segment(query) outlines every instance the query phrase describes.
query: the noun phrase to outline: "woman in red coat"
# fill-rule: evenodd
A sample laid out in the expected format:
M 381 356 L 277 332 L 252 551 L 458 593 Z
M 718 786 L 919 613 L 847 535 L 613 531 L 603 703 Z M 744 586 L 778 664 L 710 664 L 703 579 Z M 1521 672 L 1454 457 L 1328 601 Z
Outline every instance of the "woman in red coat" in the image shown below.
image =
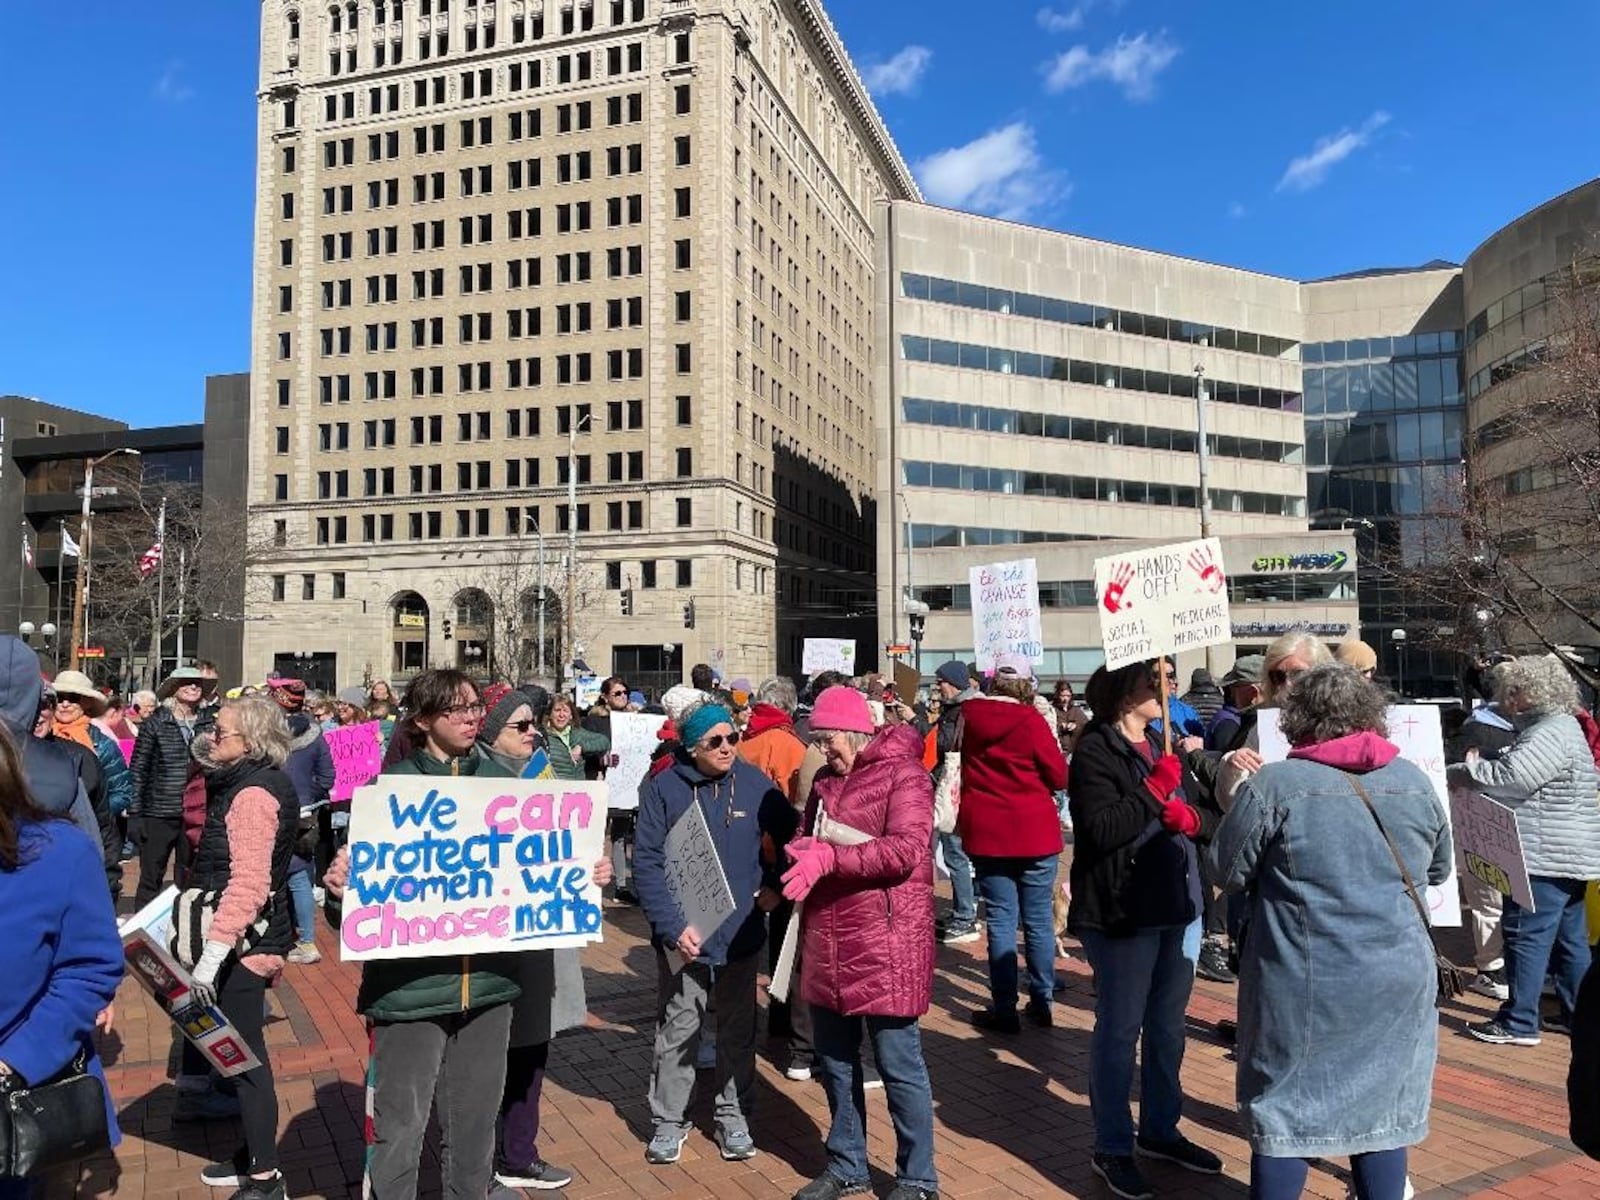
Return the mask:
M 910 726 L 893 726 L 875 735 L 866 699 L 853 689 L 835 686 L 821 693 L 810 716 L 811 738 L 828 759 L 813 786 L 805 829 L 815 835 L 796 839 L 787 849 L 795 864 L 784 877 L 785 897 L 804 901 L 801 941 L 801 998 L 811 1006 L 817 1073 L 823 1083 L 832 1116 L 826 1171 L 796 1194 L 795 1200 L 828 1200 L 870 1190 L 860 1041 L 863 1027 L 872 1041 L 897 1136 L 896 1185 L 889 1200 L 926 1200 L 937 1195 L 931 1087 L 921 1048 L 918 1020 L 929 1008 L 934 963 L 931 777 L 921 763 L 922 740 Z
M 1057 737 L 1033 705 L 1031 662 L 1017 656 L 1001 655 L 989 697 L 970 699 L 962 707 L 960 808 L 956 828 L 973 865 L 978 889 L 986 908 L 992 1007 L 973 1012 L 973 1025 L 990 1032 L 1019 1033 L 1017 942 L 1019 920 L 1025 936 L 1029 998 L 1025 1011 L 1032 1024 L 1051 1027 L 1055 953 L 1053 903 L 1058 862 L 1064 844 L 1054 793 L 1066 788 L 1066 765 Z

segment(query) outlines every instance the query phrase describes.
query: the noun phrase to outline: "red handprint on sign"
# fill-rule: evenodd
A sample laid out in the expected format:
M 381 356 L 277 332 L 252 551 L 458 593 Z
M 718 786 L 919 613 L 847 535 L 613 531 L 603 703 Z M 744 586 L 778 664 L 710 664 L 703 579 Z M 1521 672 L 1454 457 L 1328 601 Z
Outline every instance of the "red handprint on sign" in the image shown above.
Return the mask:
M 1225 577 L 1221 568 L 1216 562 L 1209 547 L 1202 546 L 1193 551 L 1189 557 L 1188 564 L 1200 578 L 1203 585 L 1213 593 L 1220 592 L 1225 585 Z
M 1110 613 L 1115 614 L 1124 609 L 1132 607 L 1131 601 L 1124 602 L 1125 589 L 1134 577 L 1134 569 L 1131 564 L 1123 563 L 1114 567 L 1105 593 L 1102 599 L 1103 606 Z

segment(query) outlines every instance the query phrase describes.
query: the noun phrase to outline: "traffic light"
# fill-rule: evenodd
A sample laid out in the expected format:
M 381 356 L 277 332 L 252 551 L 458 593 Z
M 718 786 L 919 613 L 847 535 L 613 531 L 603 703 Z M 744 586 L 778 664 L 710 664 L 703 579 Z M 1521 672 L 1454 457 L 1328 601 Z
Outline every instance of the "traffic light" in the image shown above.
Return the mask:
M 695 602 L 691 598 L 683 607 L 683 624 L 685 628 L 691 629 L 695 628 L 696 613 L 695 608 Z
M 444 618 L 442 621 L 442 631 L 444 640 L 451 640 L 453 635 L 453 628 L 451 618 Z
M 621 613 L 625 616 L 630 616 L 634 615 L 634 595 L 632 589 L 626 589 L 621 592 Z
M 921 643 L 924 637 L 926 616 L 920 614 L 909 614 L 909 627 L 911 640 L 915 643 Z

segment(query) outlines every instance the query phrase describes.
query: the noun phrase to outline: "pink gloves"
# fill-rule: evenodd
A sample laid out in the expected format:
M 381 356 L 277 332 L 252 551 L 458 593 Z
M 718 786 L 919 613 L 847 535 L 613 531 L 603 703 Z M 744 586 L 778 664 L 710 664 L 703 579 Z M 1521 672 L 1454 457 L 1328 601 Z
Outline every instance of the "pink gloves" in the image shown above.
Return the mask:
M 800 837 L 788 845 L 787 852 L 794 864 L 783 876 L 783 894 L 788 900 L 797 901 L 804 899 L 820 880 L 836 868 L 835 849 L 831 844 L 808 837 Z

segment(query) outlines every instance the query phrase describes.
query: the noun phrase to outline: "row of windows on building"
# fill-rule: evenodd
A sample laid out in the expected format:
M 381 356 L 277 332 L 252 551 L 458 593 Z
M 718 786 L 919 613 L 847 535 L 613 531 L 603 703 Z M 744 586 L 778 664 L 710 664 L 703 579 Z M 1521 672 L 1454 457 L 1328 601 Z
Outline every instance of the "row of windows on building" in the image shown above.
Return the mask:
M 1322 603 L 1357 600 L 1356 575 L 1352 572 L 1293 572 L 1275 575 L 1242 575 L 1236 572 L 1228 577 L 1229 601 L 1238 604 L 1286 603 Z M 1055 581 L 1040 580 L 1038 584 L 1040 608 L 1047 609 L 1094 608 L 1098 601 L 1093 579 Z M 969 584 L 932 584 L 913 587 L 913 594 L 933 611 L 971 611 L 971 592 Z
M 1303 371 L 1304 409 L 1307 415 L 1404 411 L 1417 408 L 1430 409 L 1460 408 L 1464 398 L 1459 353 L 1446 357 L 1350 364 L 1343 366 L 1307 368 Z
M 1301 357 L 1303 363 L 1312 364 L 1398 359 L 1457 352 L 1463 347 L 1459 331 L 1447 330 L 1437 332 L 1398 336 L 1340 340 L 1303 344 Z
M 1439 463 L 1404 466 L 1343 466 L 1307 470 L 1308 505 L 1314 517 L 1322 519 L 1363 517 L 1381 524 L 1392 518 L 1426 518 L 1426 523 L 1459 527 L 1459 523 L 1444 516 L 1459 499 L 1460 465 Z
M 905 334 L 901 339 L 904 360 L 1010 375 L 1164 395 L 1194 398 L 1198 380 L 1194 374 L 1178 374 Z M 1274 409 L 1299 410 L 1300 393 L 1207 377 L 1205 384 L 1208 398 L 1223 403 Z
M 973 527 L 923 523 L 911 523 L 905 527 L 911 548 L 952 548 L 986 546 L 1048 544 L 1110 540 L 1109 535 L 1078 533 L 1054 530 L 1026 530 L 1013 528 Z
M 1124 480 L 934 462 L 905 461 L 902 465 L 902 482 L 907 486 L 1059 499 L 1186 508 L 1197 508 L 1199 492 L 1196 487 L 1135 480 Z M 1211 497 L 1214 512 L 1304 517 L 1306 497 L 1212 488 Z
M 1037 437 L 1192 454 L 1198 452 L 1198 434 L 1194 431 L 1078 417 L 905 397 L 901 404 L 906 423 L 1001 434 Z M 1303 445 L 1229 435 L 1208 434 L 1209 452 L 1220 457 L 1293 464 L 1304 462 Z
M 911 273 L 901 273 L 901 294 L 908 298 L 1074 326 L 1111 331 L 1276 358 L 1290 354 L 1299 343 L 1271 335 L 1119 309 L 1024 292 Z
M 1383 418 L 1332 418 L 1306 421 L 1306 459 L 1308 466 L 1384 465 L 1429 462 L 1458 463 L 1462 456 L 1464 415 L 1459 411 L 1404 414 Z
M 392 448 L 398 445 L 402 421 L 394 417 L 364 420 L 359 427 L 349 421 L 321 422 L 316 427 L 317 449 L 324 452 L 345 451 L 354 448 L 358 430 L 362 449 Z M 555 434 L 564 439 L 571 434 L 576 438 L 599 432 L 601 427 L 592 424 L 597 407 L 585 404 L 557 406 Z M 644 429 L 644 400 L 608 401 L 604 407 L 605 432 L 635 431 Z M 540 438 L 544 411 L 537 407 L 515 407 L 503 412 L 503 439 Z M 496 441 L 491 410 L 456 413 L 456 442 Z M 411 445 L 428 445 L 436 423 L 442 441 L 443 417 L 414 417 L 410 420 Z M 693 425 L 693 397 L 681 395 L 674 397 L 673 410 L 676 424 L 681 427 Z M 274 428 L 274 447 L 277 454 L 290 454 L 291 426 L 281 425 Z M 571 428 L 575 419 L 579 429 Z

